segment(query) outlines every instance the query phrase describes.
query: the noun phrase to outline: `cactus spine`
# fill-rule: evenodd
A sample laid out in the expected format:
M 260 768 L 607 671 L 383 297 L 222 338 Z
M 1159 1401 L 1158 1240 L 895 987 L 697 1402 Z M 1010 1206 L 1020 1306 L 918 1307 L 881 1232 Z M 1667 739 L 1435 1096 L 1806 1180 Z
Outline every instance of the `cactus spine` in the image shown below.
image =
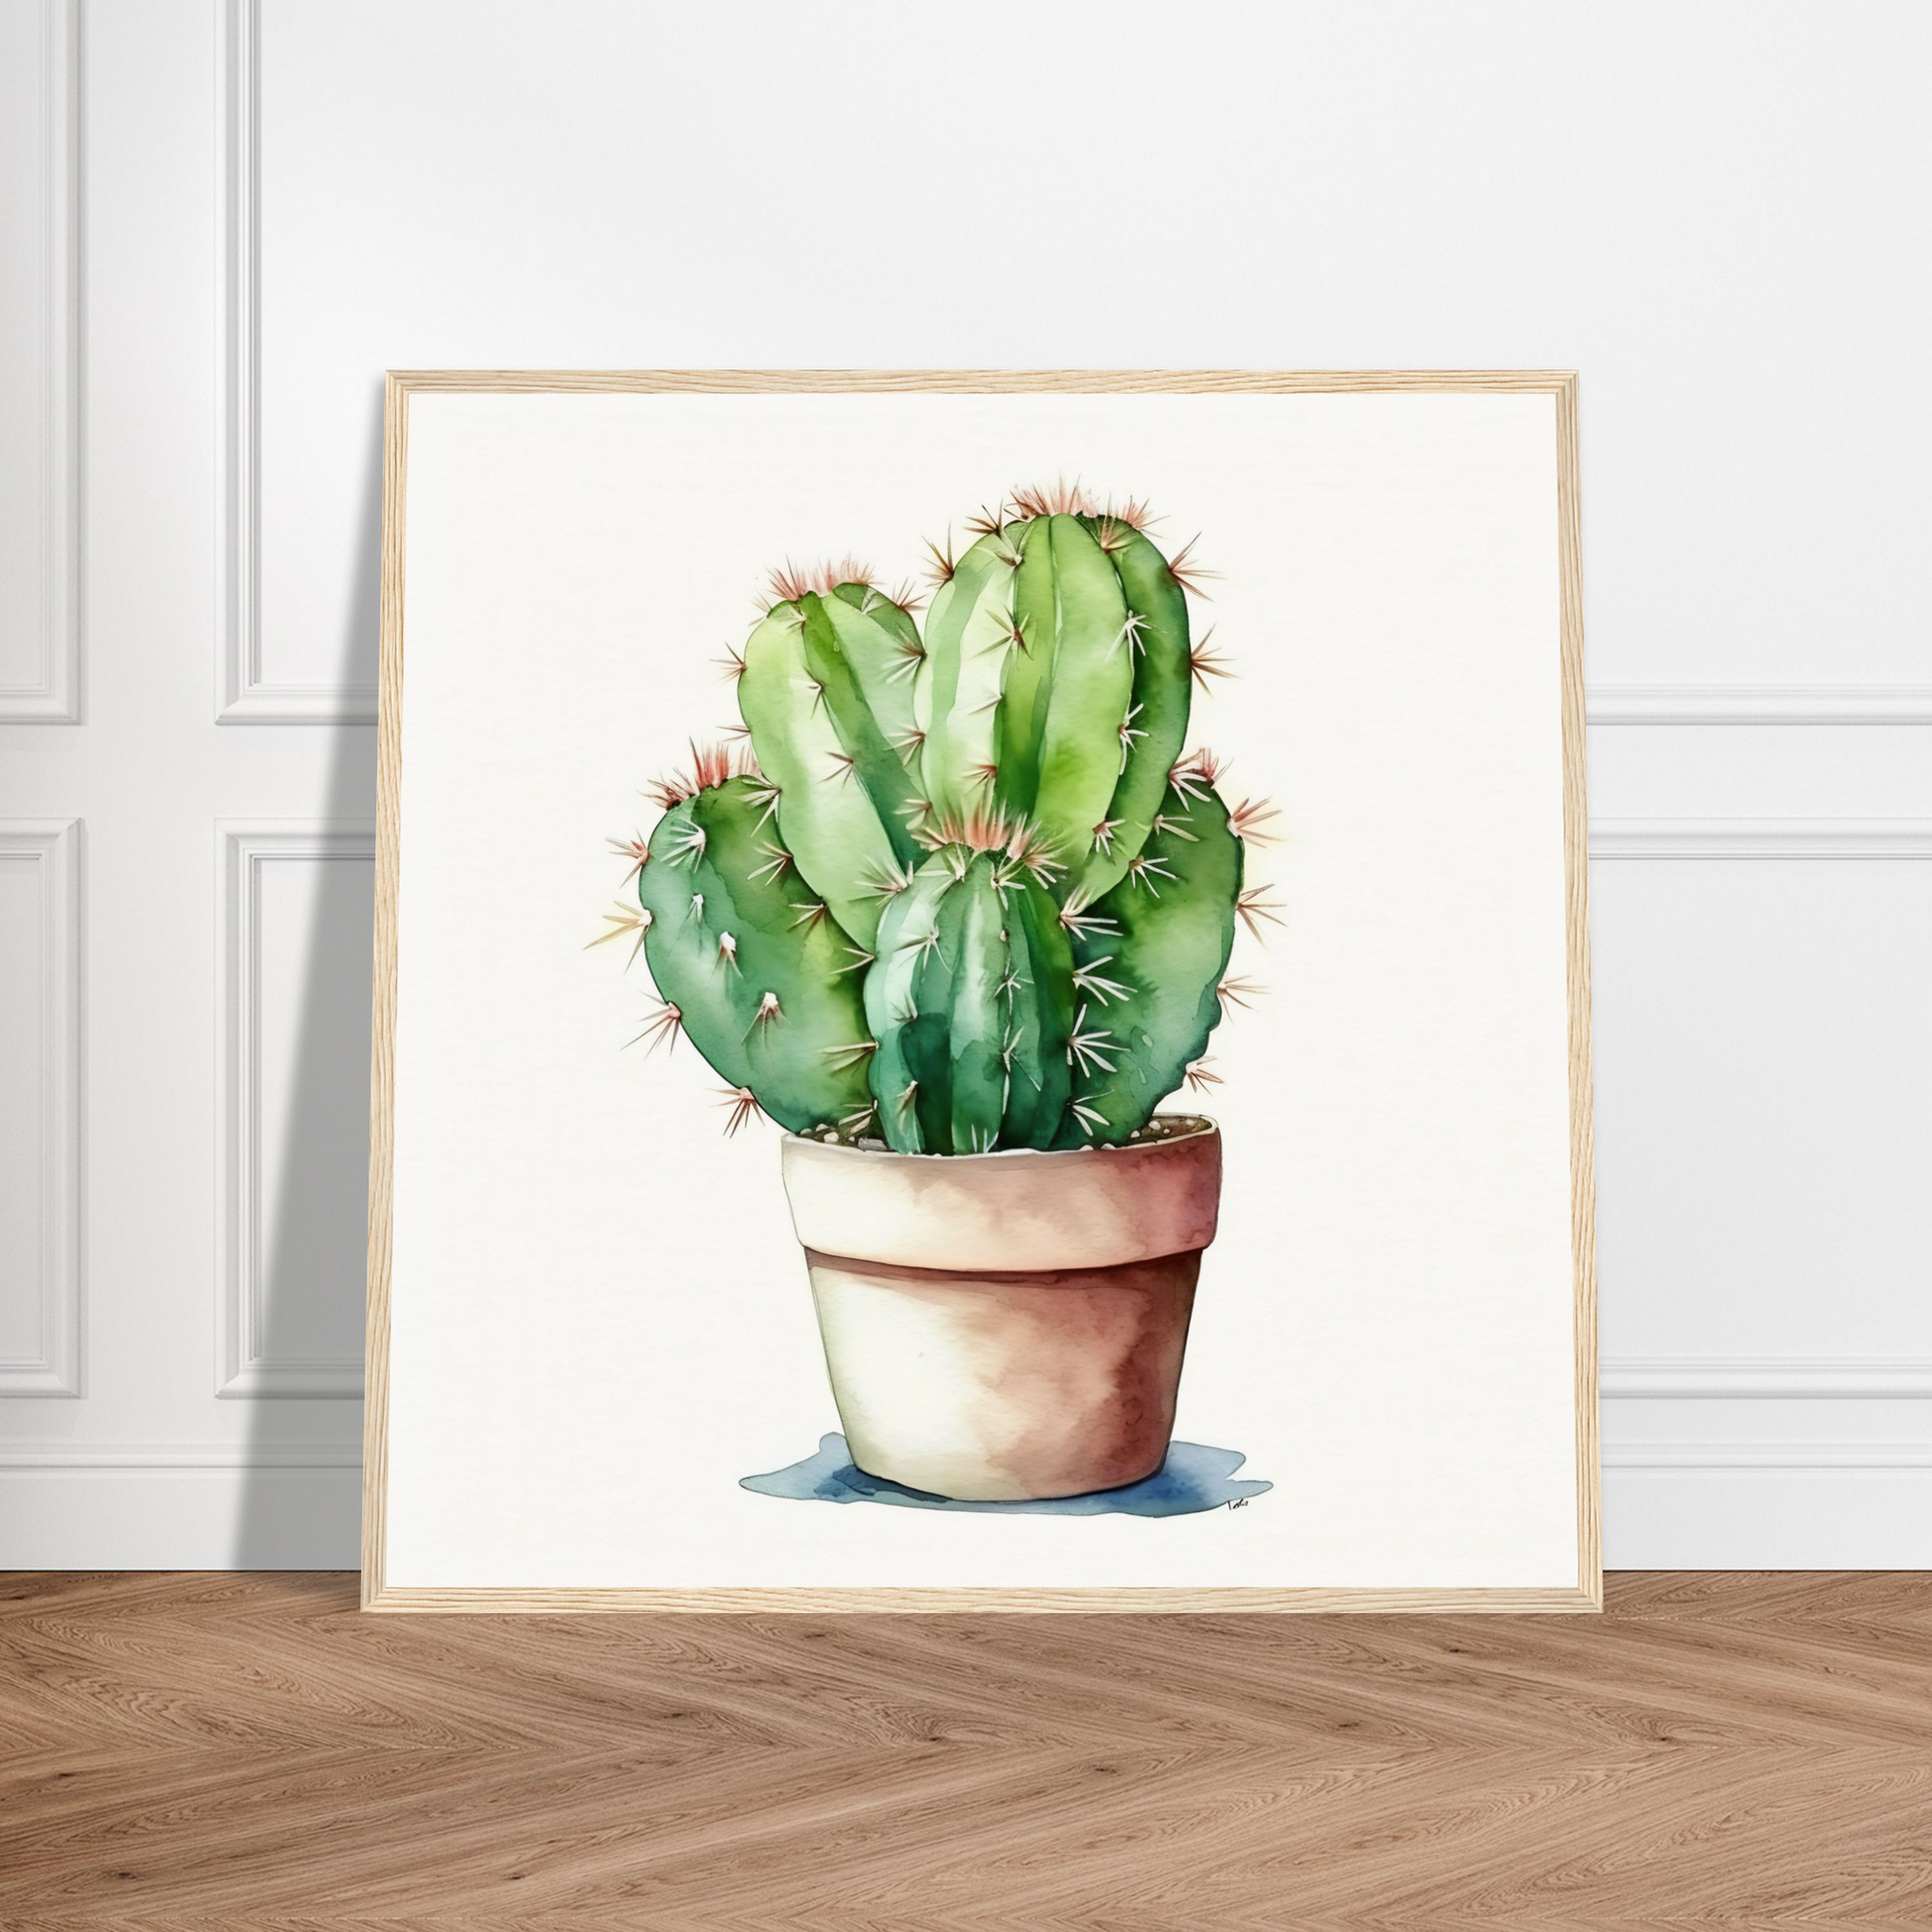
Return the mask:
M 1218 1020 L 1257 807 L 1228 812 L 1209 759 L 1180 762 L 1195 676 L 1217 665 L 1191 645 L 1184 552 L 1171 559 L 1146 535 L 1135 507 L 1117 513 L 1063 490 L 1025 493 L 976 519 L 964 553 L 936 552 L 938 585 L 921 631 L 908 597 L 884 595 L 857 566 L 773 577 L 774 599 L 744 647 L 738 694 L 756 764 L 736 773 L 715 758 L 660 796 L 666 807 L 636 873 L 644 953 L 671 1018 L 726 1080 L 741 1111 L 752 1098 L 788 1129 L 938 1155 L 1121 1143 L 1143 1132 L 1158 1103 L 1183 1083 Z

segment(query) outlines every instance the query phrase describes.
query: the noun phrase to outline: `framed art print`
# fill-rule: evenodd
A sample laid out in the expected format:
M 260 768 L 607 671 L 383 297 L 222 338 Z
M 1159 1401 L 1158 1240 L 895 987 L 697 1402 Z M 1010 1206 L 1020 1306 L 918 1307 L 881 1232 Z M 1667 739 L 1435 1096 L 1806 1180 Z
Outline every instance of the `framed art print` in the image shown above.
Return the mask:
M 364 1600 L 373 1609 L 1594 1609 L 1599 1606 L 1576 378 L 1552 372 L 440 372 L 392 374 L 387 410 Z

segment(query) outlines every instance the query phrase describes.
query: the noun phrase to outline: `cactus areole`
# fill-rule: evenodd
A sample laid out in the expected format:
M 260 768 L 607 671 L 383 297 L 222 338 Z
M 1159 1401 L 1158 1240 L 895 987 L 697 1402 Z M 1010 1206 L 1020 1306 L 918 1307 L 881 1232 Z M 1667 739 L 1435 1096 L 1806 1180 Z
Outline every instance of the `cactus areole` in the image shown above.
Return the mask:
M 671 1040 L 681 1032 L 725 1081 L 733 1126 L 758 1109 L 799 1137 L 928 1157 L 1120 1146 L 1147 1138 L 1156 1106 L 1189 1079 L 1238 983 L 1225 980 L 1237 920 L 1266 914 L 1244 880 L 1245 843 L 1263 809 L 1223 802 L 1211 754 L 1184 754 L 1192 685 L 1223 671 L 1189 633 L 1190 566 L 1151 541 L 1137 505 L 1118 512 L 1066 489 L 1024 493 L 975 519 L 969 548 L 936 550 L 931 603 L 881 590 L 858 565 L 773 576 L 774 598 L 731 663 L 748 746 L 694 756 L 694 768 L 654 789 L 664 813 L 648 837 L 618 846 L 632 863 L 638 910 L 614 916 L 612 938 L 636 930 L 662 1003 L 641 1036 Z

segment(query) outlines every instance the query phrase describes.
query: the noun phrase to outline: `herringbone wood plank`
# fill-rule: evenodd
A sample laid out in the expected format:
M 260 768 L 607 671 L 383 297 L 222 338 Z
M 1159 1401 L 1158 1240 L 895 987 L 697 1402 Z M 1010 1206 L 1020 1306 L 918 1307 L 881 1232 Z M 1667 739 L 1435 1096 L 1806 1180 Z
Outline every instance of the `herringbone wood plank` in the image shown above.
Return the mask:
M 1923 1928 L 1932 1924 L 1932 1578 L 1868 1575 L 1613 1577 L 1604 1618 L 921 1617 L 380 1618 L 357 1614 L 352 1577 L 26 1576 L 0 1580 L 0 1925 L 52 1932 L 86 1926 L 165 1932 L 549 1932 L 549 1928 L 971 1928 L 976 1932 L 1547 1928 Z

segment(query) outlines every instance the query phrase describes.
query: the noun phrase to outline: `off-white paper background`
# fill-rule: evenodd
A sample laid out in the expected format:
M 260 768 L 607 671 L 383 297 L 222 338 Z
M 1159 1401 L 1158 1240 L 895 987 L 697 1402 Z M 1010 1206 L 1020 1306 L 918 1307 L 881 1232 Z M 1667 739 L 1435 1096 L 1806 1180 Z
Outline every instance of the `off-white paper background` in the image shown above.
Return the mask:
M 1554 404 L 1547 395 L 1268 396 L 417 396 L 409 426 L 387 1580 L 395 1587 L 1006 1586 L 1565 1586 L 1577 1582 Z M 764 567 L 856 552 L 892 584 L 982 499 L 1061 475 L 1153 502 L 1166 548 L 1199 533 L 1213 600 L 1193 610 L 1240 675 L 1197 706 L 1191 739 L 1229 757 L 1226 796 L 1272 795 L 1284 837 L 1249 857 L 1285 906 L 1265 948 L 1242 936 L 1233 969 L 1270 989 L 1211 1042 L 1227 1161 L 1220 1237 L 1205 1256 L 1175 1434 L 1241 1451 L 1274 1489 L 1243 1508 L 1177 1518 L 1000 1516 L 781 1501 L 740 1490 L 738 1477 L 799 1459 L 836 1424 L 768 1125 L 724 1140 L 717 1078 L 685 1044 L 669 1059 L 634 1045 L 650 982 L 622 945 L 584 950 L 624 870 L 604 848 L 654 819 L 638 789 L 735 709 L 716 662 L 747 634 Z

